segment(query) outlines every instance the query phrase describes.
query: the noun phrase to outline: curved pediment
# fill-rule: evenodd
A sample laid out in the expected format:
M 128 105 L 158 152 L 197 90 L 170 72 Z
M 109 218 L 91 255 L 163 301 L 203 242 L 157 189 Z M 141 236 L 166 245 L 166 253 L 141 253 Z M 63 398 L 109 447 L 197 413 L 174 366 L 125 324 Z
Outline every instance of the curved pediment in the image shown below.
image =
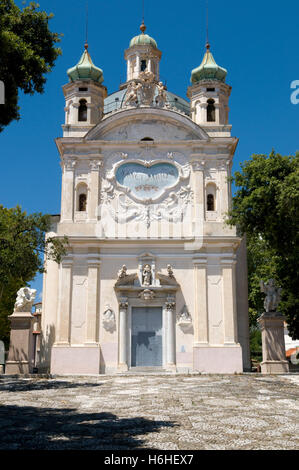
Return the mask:
M 101 122 L 88 132 L 84 139 L 89 140 L 124 141 L 139 141 L 145 138 L 156 141 L 197 140 L 209 140 L 207 133 L 196 124 L 188 117 L 175 111 L 163 109 L 147 108 L 137 108 L 135 109 L 123 110 L 105 117 Z

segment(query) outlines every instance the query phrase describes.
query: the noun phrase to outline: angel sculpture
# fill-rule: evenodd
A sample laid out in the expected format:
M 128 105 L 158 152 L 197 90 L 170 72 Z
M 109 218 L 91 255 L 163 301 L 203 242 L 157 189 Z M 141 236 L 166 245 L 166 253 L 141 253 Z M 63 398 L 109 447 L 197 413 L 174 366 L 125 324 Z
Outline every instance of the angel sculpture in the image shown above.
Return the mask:
M 131 84 L 129 85 L 125 100 L 123 106 L 125 107 L 131 105 L 136 105 L 138 102 L 138 90 L 142 87 L 141 83 L 136 84 L 136 82 L 131 82 Z

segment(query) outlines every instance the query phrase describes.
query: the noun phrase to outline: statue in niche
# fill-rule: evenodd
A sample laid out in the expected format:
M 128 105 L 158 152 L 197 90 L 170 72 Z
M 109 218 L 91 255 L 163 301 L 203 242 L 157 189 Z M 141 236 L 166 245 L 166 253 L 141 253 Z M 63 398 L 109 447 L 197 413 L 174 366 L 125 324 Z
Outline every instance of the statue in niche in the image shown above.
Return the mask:
M 150 286 L 152 283 L 152 275 L 151 266 L 148 264 L 146 264 L 143 269 L 143 273 L 142 280 L 143 285 L 148 286 Z
M 260 284 L 260 288 L 262 293 L 263 291 L 266 295 L 264 302 L 265 313 L 272 312 L 276 312 L 277 310 L 278 305 L 280 301 L 281 293 L 282 289 L 279 287 L 275 286 L 275 281 L 274 279 L 270 279 L 266 284 L 261 279 Z
M 126 277 L 127 275 L 127 269 L 126 265 L 123 265 L 121 269 L 119 270 L 118 275 L 118 279 L 122 279 Z

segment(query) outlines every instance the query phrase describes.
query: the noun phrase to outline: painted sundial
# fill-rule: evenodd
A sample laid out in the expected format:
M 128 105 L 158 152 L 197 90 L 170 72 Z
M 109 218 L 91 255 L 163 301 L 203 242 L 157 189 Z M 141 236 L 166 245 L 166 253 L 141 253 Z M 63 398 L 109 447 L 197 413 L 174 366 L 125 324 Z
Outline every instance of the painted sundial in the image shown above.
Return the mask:
M 166 189 L 173 187 L 177 182 L 179 178 L 179 173 L 177 167 L 169 163 L 156 163 L 149 166 L 145 166 L 141 164 L 132 162 L 128 162 L 120 166 L 117 170 L 115 176 L 118 183 L 129 190 L 137 198 L 141 200 L 156 199 L 164 193 Z

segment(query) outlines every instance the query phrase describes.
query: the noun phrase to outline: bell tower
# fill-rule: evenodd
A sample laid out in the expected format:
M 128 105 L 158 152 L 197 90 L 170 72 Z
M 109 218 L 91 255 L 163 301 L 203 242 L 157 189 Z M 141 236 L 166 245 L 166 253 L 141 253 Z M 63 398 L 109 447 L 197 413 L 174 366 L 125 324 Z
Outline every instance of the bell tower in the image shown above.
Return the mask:
M 129 47 L 125 52 L 125 59 L 127 62 L 127 81 L 138 79 L 141 72 L 149 71 L 153 73 L 156 81 L 159 81 L 159 65 L 162 54 L 158 49 L 156 41 L 151 37 L 145 33 L 146 29 L 144 22 L 140 25 L 141 34 L 131 39 Z
M 88 50 L 88 45 L 86 42 L 84 52 L 79 60 L 78 64 L 68 70 L 69 83 L 63 86 L 63 90 L 66 102 L 65 111 L 65 124 L 63 125 L 64 137 L 82 137 L 95 125 L 102 119 L 104 107 L 104 100 L 107 95 L 107 91 L 106 87 L 102 85 L 103 79 L 103 71 L 94 65 Z
M 206 43 L 206 51 L 200 66 L 194 69 L 191 74 L 191 81 L 192 85 L 188 88 L 187 94 L 191 102 L 191 114 L 192 120 L 206 130 L 207 133 L 216 136 L 230 136 L 231 127 L 229 124 L 229 109 L 228 104 L 231 91 L 231 87 L 225 83 L 227 73 L 226 69 L 218 66 L 210 50 L 210 44 Z

